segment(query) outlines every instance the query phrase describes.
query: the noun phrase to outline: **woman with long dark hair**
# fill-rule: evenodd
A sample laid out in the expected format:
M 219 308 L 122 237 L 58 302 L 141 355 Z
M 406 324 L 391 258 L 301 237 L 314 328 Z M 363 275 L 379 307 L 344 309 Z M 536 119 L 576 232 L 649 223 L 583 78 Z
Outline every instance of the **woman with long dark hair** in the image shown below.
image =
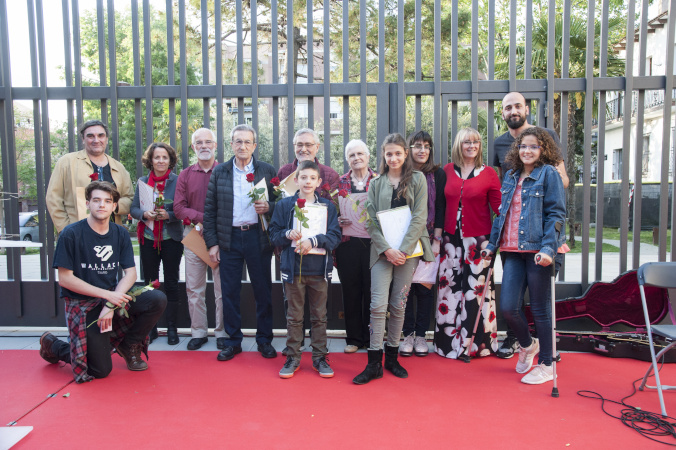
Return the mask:
M 183 252 L 183 224 L 173 213 L 173 200 L 178 176 L 172 172 L 177 162 L 176 152 L 169 144 L 156 142 L 149 145 L 142 158 L 142 163 L 149 171 L 149 175 L 138 179 L 152 188 L 155 201 L 155 209 L 144 211 L 140 208 L 139 187 L 138 182 L 130 211 L 132 217 L 139 220 L 137 232 L 144 279 L 149 281 L 158 279 L 160 262 L 164 270 L 164 288 L 168 302 L 165 312 L 168 342 L 172 346 L 179 343 L 176 324 L 179 300 L 178 284 L 180 263 Z M 151 341 L 157 337 L 156 327 L 151 334 Z M 146 222 L 152 222 L 153 227 L 146 226 Z
M 383 375 L 383 341 L 385 330 L 386 314 L 389 306 L 388 336 L 385 348 L 385 368 L 400 378 L 408 378 L 408 372 L 398 363 L 398 349 L 404 317 L 406 303 L 413 273 L 421 257 L 414 255 L 417 244 L 421 243 L 424 261 L 433 261 L 433 256 L 426 227 L 427 215 L 427 185 L 424 174 L 414 169 L 406 142 L 400 134 L 396 133 L 387 136 L 382 145 L 382 159 L 379 176 L 371 180 L 367 208 L 369 219 L 368 231 L 371 237 L 370 261 L 371 273 L 371 332 L 367 366 L 363 372 L 354 378 L 354 384 L 365 384 Z M 377 213 L 400 207 L 410 208 L 412 218 L 402 240 L 398 248 L 392 248 L 384 237 Z

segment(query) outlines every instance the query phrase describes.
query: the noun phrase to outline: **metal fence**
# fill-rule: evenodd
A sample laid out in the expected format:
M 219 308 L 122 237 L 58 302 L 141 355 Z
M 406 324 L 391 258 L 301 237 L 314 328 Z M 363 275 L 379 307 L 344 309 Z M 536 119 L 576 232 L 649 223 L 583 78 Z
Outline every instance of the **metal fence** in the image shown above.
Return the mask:
M 655 21 L 649 17 L 648 1 L 627 0 L 626 11 L 625 34 L 634 38 L 623 41 L 627 62 L 621 76 L 608 76 L 611 6 L 609 0 L 589 1 L 586 11 L 575 10 L 571 0 L 493 2 L 436 0 L 309 1 L 301 3 L 242 1 L 216 2 L 200 1 L 96 0 L 94 22 L 98 61 L 97 82 L 85 71 L 83 50 L 82 6 L 78 0 L 61 0 L 61 17 L 46 16 L 44 0 L 25 0 L 28 28 L 10 33 L 13 17 L 8 16 L 8 0 L 0 0 L 0 122 L 4 221 L 8 234 L 18 234 L 19 189 L 14 110 L 16 101 L 32 101 L 32 125 L 40 236 L 40 282 L 22 281 L 21 251 L 7 248 L 7 281 L 0 281 L 3 298 L 0 310 L 20 319 L 32 313 L 36 321 L 57 316 L 55 280 L 49 263 L 54 247 L 54 230 L 45 208 L 44 196 L 52 165 L 51 101 L 65 101 L 67 151 L 78 151 L 77 126 L 92 115 L 91 104 L 112 129 L 109 152 L 119 159 L 123 124 L 135 123 L 132 142 L 136 150 L 136 165 L 127 169 L 141 176 L 140 154 L 155 135 L 153 102 L 164 102 L 169 142 L 181 152 L 181 168 L 189 164 L 188 136 L 197 125 L 215 128 L 219 145 L 218 160 L 225 160 L 230 123 L 247 121 L 260 130 L 266 122 L 270 153 L 263 155 L 276 167 L 295 156 L 288 139 L 302 124 L 319 130 L 324 142 L 318 159 L 341 172 L 346 166 L 339 150 L 353 137 L 368 141 L 376 159 L 380 158 L 379 144 L 389 132 L 407 133 L 428 126 L 437 144 L 436 161 L 447 164 L 449 145 L 460 125 L 479 128 L 486 139 L 487 161 L 493 162 L 493 141 L 501 132 L 500 101 L 507 92 L 520 91 L 531 103 L 531 123 L 552 128 L 559 125 L 563 149 L 568 148 L 569 104 L 582 94 L 583 127 L 581 160 L 583 200 L 576 271 L 580 290 L 601 276 L 608 255 L 602 251 L 604 208 L 595 208 L 596 216 L 590 217 L 591 203 L 604 203 L 603 183 L 597 186 L 595 199 L 591 195 L 592 164 L 598 180 L 604 180 L 605 121 L 596 124 L 595 117 L 606 117 L 606 110 L 635 112 L 635 133 L 629 120 L 623 122 L 623 147 L 637 150 L 622 153 L 619 251 L 613 271 L 616 275 L 641 263 L 640 227 L 629 230 L 630 157 L 635 158 L 633 223 L 641 223 L 641 164 L 644 112 L 647 107 L 663 109 L 660 186 L 658 260 L 676 259 L 676 243 L 667 239 L 669 201 L 670 151 L 673 140 L 674 44 L 676 0 L 661 2 L 672 12 Z M 152 25 L 163 19 L 165 32 L 166 84 L 152 84 Z M 129 8 L 132 70 L 119 74 L 118 62 L 129 55 L 118 53 L 116 9 Z M 646 73 L 649 33 L 654 33 L 658 24 L 666 33 L 664 74 Z M 30 80 L 25 87 L 12 78 L 12 64 L 17 56 L 9 51 L 14 40 L 25 40 L 30 57 Z M 48 67 L 47 41 L 63 40 L 63 67 Z M 571 22 L 585 24 L 584 48 L 572 49 Z M 65 86 L 48 85 L 48 71 L 61 70 Z M 61 23 L 63 33 L 46 35 L 45 21 Z M 133 102 L 133 116 L 120 118 L 121 105 Z M 199 84 L 188 84 L 191 64 L 198 68 Z M 189 115 L 190 104 L 201 109 L 201 118 Z M 596 251 L 590 252 L 591 233 L 597 242 Z M 622 94 L 607 102 L 609 92 Z M 573 73 L 574 64 L 583 70 Z

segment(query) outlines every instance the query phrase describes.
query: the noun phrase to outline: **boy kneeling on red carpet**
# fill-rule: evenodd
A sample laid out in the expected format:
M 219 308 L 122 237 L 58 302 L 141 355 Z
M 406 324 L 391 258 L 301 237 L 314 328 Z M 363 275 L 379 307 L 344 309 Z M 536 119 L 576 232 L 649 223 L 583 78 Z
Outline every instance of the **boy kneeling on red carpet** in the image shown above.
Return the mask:
M 287 312 L 287 342 L 288 352 L 286 361 L 279 373 L 281 378 L 291 378 L 300 367 L 301 353 L 300 348 L 304 338 L 303 319 L 305 298 L 307 293 L 310 305 L 311 323 L 311 338 L 313 367 L 321 377 L 333 377 L 334 373 L 327 361 L 327 299 L 328 283 L 331 279 L 333 264 L 331 253 L 340 243 L 341 233 L 338 223 L 336 207 L 330 201 L 316 195 L 314 190 L 321 186 L 320 169 L 314 161 L 300 161 L 294 180 L 300 188 L 294 196 L 280 200 L 275 208 L 269 230 L 272 243 L 282 248 L 280 269 L 283 282 L 284 292 L 288 305 Z M 309 229 L 298 225 L 308 220 L 306 205 L 326 207 L 326 231 L 307 238 Z

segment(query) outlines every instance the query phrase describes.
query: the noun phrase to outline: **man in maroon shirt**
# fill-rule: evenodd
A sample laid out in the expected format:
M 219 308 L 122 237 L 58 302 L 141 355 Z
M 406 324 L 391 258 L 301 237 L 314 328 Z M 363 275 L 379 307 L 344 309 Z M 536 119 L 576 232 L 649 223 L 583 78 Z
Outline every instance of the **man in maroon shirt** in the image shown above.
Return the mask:
M 191 146 L 198 158 L 197 163 L 181 171 L 178 178 L 174 201 L 174 212 L 177 218 L 183 220 L 188 219 L 192 224 L 184 226 L 184 237 L 192 230 L 192 226 L 201 225 L 203 221 L 205 201 L 209 181 L 213 168 L 218 164 L 215 160 L 215 153 L 217 146 L 216 137 L 210 129 L 200 128 L 193 133 Z M 186 247 L 184 251 L 186 278 L 186 286 L 191 322 L 191 333 L 192 337 L 187 346 L 188 350 L 197 350 L 207 342 L 208 327 L 206 303 L 205 301 L 207 264 L 194 253 Z M 215 300 L 215 333 L 218 349 L 224 348 L 226 335 L 223 323 L 223 309 L 219 268 L 212 269 Z
M 280 168 L 278 172 L 278 179 L 283 180 L 296 171 L 300 161 L 307 160 L 311 160 L 318 164 L 323 185 L 328 183 L 331 191 L 335 190 L 338 186 L 339 180 L 339 176 L 337 172 L 329 166 L 320 164 L 316 157 L 320 144 L 319 135 L 313 130 L 308 128 L 304 128 L 297 131 L 294 137 L 293 142 L 296 159 L 291 163 L 289 163 Z M 330 193 L 321 187 L 317 189 L 317 194 L 331 201 Z

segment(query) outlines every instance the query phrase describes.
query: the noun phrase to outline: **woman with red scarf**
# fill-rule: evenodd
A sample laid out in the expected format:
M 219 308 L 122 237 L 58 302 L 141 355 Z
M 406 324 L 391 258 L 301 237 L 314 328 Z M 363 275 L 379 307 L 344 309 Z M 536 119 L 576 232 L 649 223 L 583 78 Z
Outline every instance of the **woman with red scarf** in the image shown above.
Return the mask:
M 183 229 L 182 222 L 177 219 L 173 211 L 173 200 L 178 176 L 171 172 L 177 162 L 176 152 L 170 145 L 163 143 L 152 143 L 146 150 L 142 158 L 142 163 L 149 171 L 149 175 L 139 179 L 131 208 L 132 217 L 139 220 L 137 232 L 144 277 L 145 281 L 158 279 L 160 262 L 164 269 L 164 288 L 168 302 L 165 312 L 167 327 L 168 344 L 175 345 L 179 343 L 176 324 L 179 298 L 178 287 L 180 262 L 183 252 Z M 144 211 L 140 206 L 139 189 L 140 182 L 145 183 L 153 189 L 154 204 L 152 208 Z M 152 342 L 157 336 L 156 326 L 150 336 Z

